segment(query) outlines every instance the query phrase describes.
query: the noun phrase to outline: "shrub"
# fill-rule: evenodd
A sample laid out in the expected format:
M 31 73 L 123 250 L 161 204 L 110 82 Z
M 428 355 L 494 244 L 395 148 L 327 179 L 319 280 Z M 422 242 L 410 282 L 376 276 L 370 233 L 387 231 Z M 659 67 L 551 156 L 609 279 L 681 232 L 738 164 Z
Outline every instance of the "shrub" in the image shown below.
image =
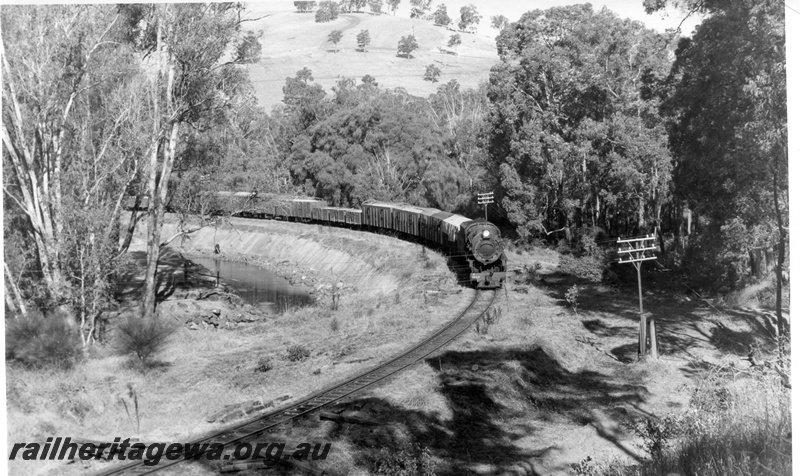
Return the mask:
M 542 268 L 542 264 L 539 262 L 537 260 L 531 268 L 527 265 L 524 266 L 525 275 L 524 277 L 526 284 L 533 284 L 539 280 L 539 273 Z
M 81 358 L 81 344 L 79 336 L 69 325 L 67 321 L 70 317 L 58 312 L 45 317 L 41 312 L 33 311 L 28 316 L 6 321 L 6 359 L 18 361 L 33 368 L 53 367 L 64 369 L 70 368 Z
M 152 355 L 163 349 L 175 329 L 159 319 L 147 319 L 139 318 L 130 314 L 116 327 L 116 351 L 122 355 L 135 355 L 141 364 L 145 364 Z
M 433 64 L 429 64 L 426 68 L 423 78 L 425 81 L 438 82 L 439 78 L 441 75 L 441 69 Z
M 476 332 L 480 335 L 486 335 L 488 331 L 491 326 L 498 322 L 502 314 L 502 308 L 492 306 L 476 321 Z
M 750 273 L 748 250 L 755 246 L 769 241 L 769 236 L 765 229 L 748 227 L 739 217 L 724 223 L 711 222 L 702 234 L 690 237 L 688 246 L 682 260 L 681 265 L 686 274 L 689 285 L 696 289 L 726 293 L 748 284 Z
M 321 1 L 319 5 L 315 15 L 315 22 L 322 23 L 332 21 L 338 18 L 339 12 L 339 6 L 337 2 L 331 1 Z
M 310 351 L 305 347 L 301 345 L 292 345 L 287 350 L 287 359 L 292 362 L 303 361 L 310 357 Z
M 648 418 L 640 419 L 628 425 L 637 436 L 644 441 L 638 445 L 645 450 L 653 461 L 661 461 L 665 456 L 666 452 L 671 445 L 674 439 L 681 434 L 681 422 L 677 419 L 671 416 L 663 418 Z
M 570 274 L 578 278 L 587 280 L 593 282 L 598 283 L 602 281 L 604 271 L 606 267 L 605 259 L 594 256 L 589 256 L 577 258 L 569 254 L 561 255 L 559 266 L 564 273 Z
M 573 311 L 577 314 L 578 301 L 579 289 L 577 285 L 573 285 L 573 286 L 569 288 L 565 294 L 565 299 L 570 306 L 572 307 Z
M 643 447 L 651 457 L 640 466 L 630 466 L 625 462 L 613 463 L 597 470 L 593 474 L 656 475 L 672 473 L 714 475 L 767 475 L 792 473 L 791 412 L 791 391 L 782 384 L 780 376 L 770 372 L 743 378 L 741 372 L 731 371 L 728 376 L 725 368 L 712 369 L 710 377 L 700 381 L 687 410 L 679 416 L 669 416 L 665 418 L 644 420 L 634 425 L 633 429 L 644 441 Z
M 256 372 L 260 372 L 264 373 L 267 372 L 273 368 L 273 364 L 272 359 L 268 356 L 264 356 L 259 359 L 256 366 L 254 370 Z
M 373 470 L 373 474 L 384 476 L 433 476 L 435 473 L 435 464 L 427 447 L 421 447 L 417 444 L 412 445 L 407 445 L 398 449 L 392 449 L 382 448 L 377 459 L 374 464 Z

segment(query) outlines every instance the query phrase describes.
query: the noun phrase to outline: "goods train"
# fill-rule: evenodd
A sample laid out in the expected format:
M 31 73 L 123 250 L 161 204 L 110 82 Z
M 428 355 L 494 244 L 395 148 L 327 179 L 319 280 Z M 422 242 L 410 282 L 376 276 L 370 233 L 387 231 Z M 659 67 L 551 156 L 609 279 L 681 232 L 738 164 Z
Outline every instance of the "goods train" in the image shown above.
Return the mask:
M 365 202 L 360 209 L 329 207 L 326 202 L 318 199 L 243 192 L 215 192 L 214 196 L 217 202 L 216 207 L 221 210 L 236 210 L 239 216 L 258 218 L 272 218 L 348 226 L 355 228 L 392 231 L 424 241 L 452 256 L 465 259 L 469 267 L 469 281 L 478 288 L 497 288 L 502 286 L 506 277 L 506 260 L 498 227 L 482 219 L 475 220 L 436 209 L 373 201 Z

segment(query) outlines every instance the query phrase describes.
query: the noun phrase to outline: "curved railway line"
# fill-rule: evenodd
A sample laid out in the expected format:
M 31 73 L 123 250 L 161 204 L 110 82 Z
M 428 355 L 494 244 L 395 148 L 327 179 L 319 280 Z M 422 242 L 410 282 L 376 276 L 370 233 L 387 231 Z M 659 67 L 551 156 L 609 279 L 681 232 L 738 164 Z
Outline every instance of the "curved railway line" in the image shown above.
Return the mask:
M 192 441 L 188 444 L 219 443 L 225 446 L 226 454 L 233 445 L 245 442 L 294 419 L 307 415 L 355 394 L 389 378 L 427 357 L 448 344 L 465 332 L 491 307 L 497 294 L 497 290 L 476 290 L 472 302 L 460 315 L 433 332 L 420 342 L 394 357 L 353 377 L 306 397 L 299 401 Z M 124 475 L 140 475 L 151 474 L 188 461 L 202 461 L 206 458 L 202 458 L 194 459 L 161 460 L 158 464 L 151 466 L 144 465 L 144 460 L 107 470 L 97 476 Z

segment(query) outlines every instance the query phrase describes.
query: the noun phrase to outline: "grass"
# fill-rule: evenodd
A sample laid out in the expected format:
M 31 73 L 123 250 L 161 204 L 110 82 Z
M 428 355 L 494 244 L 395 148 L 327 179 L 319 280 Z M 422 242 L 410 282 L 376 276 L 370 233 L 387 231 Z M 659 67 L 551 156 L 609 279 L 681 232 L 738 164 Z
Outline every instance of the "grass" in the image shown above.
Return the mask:
M 719 307 L 719 311 L 673 287 L 663 273 L 644 272 L 645 309 L 658 320 L 661 360 L 636 361 L 638 306 L 635 277 L 622 271 L 618 288 L 596 283 L 560 271 L 558 255 L 550 250 L 508 252 L 512 269 L 537 268 L 537 279 L 520 272 L 496 302 L 499 319 L 466 334 L 443 351 L 368 392 L 343 401 L 336 408 L 384 423 L 379 427 L 320 421 L 315 416 L 300 420 L 269 436 L 270 440 L 333 442 L 330 458 L 318 466 L 334 474 L 372 475 L 389 448 L 408 448 L 406 459 L 434 463 L 437 474 L 541 473 L 566 474 L 577 468 L 585 474 L 662 474 L 666 471 L 730 474 L 772 473 L 787 474 L 786 426 L 790 418 L 787 391 L 767 375 L 748 375 L 745 359 L 752 344 L 768 355 L 775 346 L 759 312 Z M 290 237 L 306 254 L 328 249 L 330 257 L 366 249 L 371 258 L 332 264 L 350 287 L 335 312 L 326 301 L 228 331 L 176 331 L 167 349 L 152 356 L 158 364 L 144 376 L 104 349 L 70 371 L 46 372 L 14 367 L 8 368 L 9 441 L 26 441 L 64 433 L 95 439 L 131 435 L 147 440 L 177 441 L 215 427 L 198 419 L 235 402 L 301 397 L 373 365 L 440 325 L 468 302 L 469 292 L 426 294 L 426 290 L 454 291 L 442 257 L 429 251 L 423 258 L 418 246 L 378 235 L 284 223 L 251 224 L 242 220 L 233 231 L 216 231 L 229 257 L 276 263 L 266 251 L 285 250 L 280 241 Z M 661 422 L 673 415 L 691 415 L 681 423 L 679 436 L 669 436 L 663 458 L 655 462 L 647 444 L 657 433 L 643 421 Z M 79 468 L 48 462 L 30 465 L 14 460 L 11 472 L 29 475 L 40 469 L 79 474 Z M 298 269 L 321 282 L 329 270 L 294 254 Z M 130 395 L 130 386 L 137 390 L 140 431 L 119 400 Z M 564 293 L 575 284 L 581 289 L 577 313 L 565 305 Z M 293 345 L 309 350 L 308 358 L 293 362 L 286 358 Z M 363 272 L 374 266 L 388 272 L 381 285 L 373 285 L 375 275 Z M 211 470 L 194 464 L 193 474 L 210 474 Z M 738 369 L 735 381 L 731 375 L 718 369 Z M 728 406 L 707 407 L 718 400 Z M 189 244 L 200 251 L 204 242 Z
M 574 473 L 584 475 L 648 476 L 672 474 L 698 474 L 718 476 L 737 475 L 792 475 L 791 416 L 791 392 L 783 386 L 775 374 L 760 374 L 737 379 L 723 370 L 723 375 L 709 374 L 698 382 L 687 412 L 670 416 L 656 423 L 651 418 L 648 425 L 640 425 L 638 431 L 648 444 L 644 445 L 649 451 L 649 459 L 642 465 L 633 466 L 628 463 L 617 461 L 601 461 L 589 464 L 576 465 Z
M 366 14 L 341 14 L 337 20 L 327 23 L 315 23 L 313 14 L 297 14 L 292 11 L 273 12 L 267 17 L 248 26 L 265 31 L 261 60 L 248 68 L 254 85 L 259 104 L 269 110 L 283 100 L 282 88 L 287 77 L 294 77 L 296 72 L 307 66 L 312 72 L 315 80 L 328 92 L 340 78 L 349 77 L 359 82 L 363 76 L 368 74 L 376 78 L 381 88 L 405 88 L 410 94 L 425 97 L 435 92 L 437 87 L 453 79 L 457 79 L 463 88 L 476 88 L 480 81 L 488 81 L 490 68 L 498 61 L 493 32 L 489 36 L 461 33 L 463 44 L 458 48 L 459 56 L 443 54 L 436 47 L 445 47 L 450 36 L 456 32 L 434 26 L 431 21 L 409 18 L 407 14 L 373 16 Z M 410 59 L 397 56 L 397 44 L 401 37 L 413 32 L 420 46 Z M 435 64 L 443 71 L 438 84 L 422 80 L 428 64 Z M 356 35 L 362 30 L 370 30 L 371 42 L 366 52 L 357 51 Z M 343 35 L 338 52 L 334 54 L 332 44 L 326 40 L 331 30 L 341 30 Z
M 679 299 L 663 275 L 645 272 L 645 306 L 658 320 L 662 359 L 636 361 L 638 306 L 635 281 L 621 271 L 619 287 L 611 287 L 561 272 L 547 250 L 513 253 L 512 266 L 532 268 L 539 261 L 544 282 L 513 284 L 500 297 L 501 318 L 486 328 L 486 335 L 472 330 L 449 348 L 367 394 L 342 404 L 349 409 L 366 405 L 361 415 L 387 423 L 379 428 L 310 421 L 299 423 L 287 433 L 333 440 L 334 448 L 341 448 L 340 459 L 324 468 L 343 474 L 369 474 L 384 457 L 381 448 L 419 447 L 429 452 L 439 474 L 539 473 L 544 474 L 715 474 L 786 474 L 790 463 L 786 435 L 790 418 L 788 391 L 770 376 L 748 377 L 743 358 L 750 342 L 769 350 L 771 340 L 758 315 L 722 308 L 722 314 L 700 301 Z M 730 387 L 725 407 L 702 412 L 697 409 L 698 395 L 714 396 L 721 387 Z M 672 462 L 657 467 L 652 460 L 653 444 L 662 428 L 668 455 Z M 582 299 L 577 314 L 563 304 L 564 292 L 579 282 Z M 664 421 L 678 421 L 674 415 L 687 415 L 677 427 L 682 433 L 666 433 Z M 711 369 L 739 369 L 735 383 L 729 374 L 711 378 Z M 681 462 L 696 453 L 705 466 Z M 749 451 L 749 461 L 742 460 L 740 450 Z M 697 426 L 709 430 L 702 437 Z M 729 444 L 734 450 L 722 451 Z
M 291 309 L 284 313 L 230 330 L 190 330 L 178 327 L 162 350 L 152 353 L 147 371 L 131 365 L 129 357 L 116 355 L 112 346 L 94 348 L 92 356 L 67 371 L 33 370 L 19 366 L 7 367 L 8 441 L 44 441 L 48 436 L 63 435 L 105 441 L 117 437 L 138 437 L 143 441 L 178 441 L 207 432 L 218 425 L 204 422 L 204 418 L 234 403 L 258 400 L 265 402 L 289 395 L 290 400 L 300 398 L 378 363 L 412 343 L 454 316 L 454 311 L 467 305 L 468 293 L 442 295 L 439 299 L 426 302 L 420 290 L 439 287 L 438 283 L 419 280 L 423 268 L 413 261 L 404 264 L 395 258 L 408 248 L 418 255 L 418 246 L 381 236 L 343 230 L 328 230 L 321 235 L 308 225 L 269 222 L 266 226 L 274 232 L 261 242 L 254 238 L 262 225 L 240 226 L 225 243 L 224 249 L 234 258 L 235 242 L 243 249 L 282 250 L 281 240 L 303 241 L 305 252 L 317 246 L 337 258 L 333 266 L 347 286 L 363 286 L 361 292 L 349 291 L 342 296 L 338 311 L 331 311 L 329 300 L 322 300 L 315 306 Z M 41 474 L 52 470 L 62 474 L 83 474 L 81 466 L 54 461 L 32 462 L 9 461 L 12 474 Z M 370 266 L 365 260 L 345 260 L 352 251 L 365 249 L 375 254 L 374 263 L 386 269 L 377 285 L 359 281 Z M 442 255 L 430 252 L 426 256 L 435 265 L 423 273 L 449 275 Z M 309 352 L 307 357 L 293 361 L 286 356 L 296 345 Z M 278 255 L 241 253 L 253 259 L 278 261 Z M 399 305 L 394 300 L 398 287 L 404 295 Z M 224 314 L 235 311 L 218 302 Z M 131 388 L 136 390 L 136 402 L 131 397 Z

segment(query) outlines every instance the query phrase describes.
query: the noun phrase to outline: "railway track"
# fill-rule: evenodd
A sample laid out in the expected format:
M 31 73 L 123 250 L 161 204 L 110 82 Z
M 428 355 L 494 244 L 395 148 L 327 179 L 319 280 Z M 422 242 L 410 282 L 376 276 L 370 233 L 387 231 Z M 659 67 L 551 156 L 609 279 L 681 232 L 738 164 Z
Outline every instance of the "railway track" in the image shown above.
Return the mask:
M 336 403 L 383 381 L 420 361 L 451 342 L 467 330 L 490 308 L 496 296 L 497 290 L 476 290 L 472 302 L 460 315 L 427 336 L 424 340 L 400 354 L 347 380 L 334 385 L 294 403 L 285 406 L 268 413 L 192 441 L 187 444 L 222 443 L 226 450 L 239 443 L 245 442 L 283 424 Z M 155 473 L 189 460 L 184 459 L 168 460 L 162 458 L 158 464 L 150 466 L 144 465 L 144 460 L 107 470 L 97 476 L 126 475 L 142 475 Z

